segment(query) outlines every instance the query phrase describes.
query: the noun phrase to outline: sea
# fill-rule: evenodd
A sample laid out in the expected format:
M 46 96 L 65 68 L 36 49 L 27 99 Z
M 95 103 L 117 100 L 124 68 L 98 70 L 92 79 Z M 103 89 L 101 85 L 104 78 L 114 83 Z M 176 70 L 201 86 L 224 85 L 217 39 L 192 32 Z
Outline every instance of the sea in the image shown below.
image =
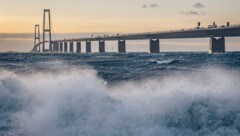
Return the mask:
M 158 54 L 140 53 L 128 53 L 124 54 L 112 53 L 73 54 L 24 53 L 0 53 L 0 136 L 240 136 L 240 52 L 230 52 L 219 54 L 209 54 L 206 52 L 163 52 Z

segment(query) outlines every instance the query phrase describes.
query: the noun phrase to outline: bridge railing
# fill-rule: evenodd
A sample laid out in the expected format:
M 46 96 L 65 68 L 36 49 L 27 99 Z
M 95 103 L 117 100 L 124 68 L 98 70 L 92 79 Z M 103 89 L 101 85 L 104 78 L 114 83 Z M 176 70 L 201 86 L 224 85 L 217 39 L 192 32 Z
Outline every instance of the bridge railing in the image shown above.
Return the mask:
M 105 35 L 105 37 L 104 36 L 90 37 L 75 38 L 69 39 L 64 39 L 67 41 L 76 41 L 80 39 L 85 39 L 83 40 L 90 39 L 88 40 L 92 39 L 96 39 L 95 40 L 104 38 L 117 38 L 121 37 L 136 36 L 143 35 L 141 36 L 147 35 L 163 33 L 169 33 L 186 32 L 196 31 L 211 30 L 218 29 L 235 28 L 240 28 L 240 24 L 232 24 L 234 25 L 226 26 L 219 26 L 212 28 L 205 27 L 197 28 L 180 29 L 176 30 L 159 31 L 154 32 L 150 32 L 136 33 L 121 34 Z M 65 40 L 60 40 L 63 41 Z
M 236 28 L 240 27 L 240 24 L 233 24 L 233 25 L 226 27 L 228 26 L 218 26 L 214 28 L 203 27 L 199 28 L 192 28 L 186 29 L 170 30 L 165 31 L 149 32 L 137 33 L 121 34 L 118 36 L 127 36 L 140 35 L 151 34 L 166 33 L 182 32 L 197 31 L 206 30 L 219 29 L 232 28 Z

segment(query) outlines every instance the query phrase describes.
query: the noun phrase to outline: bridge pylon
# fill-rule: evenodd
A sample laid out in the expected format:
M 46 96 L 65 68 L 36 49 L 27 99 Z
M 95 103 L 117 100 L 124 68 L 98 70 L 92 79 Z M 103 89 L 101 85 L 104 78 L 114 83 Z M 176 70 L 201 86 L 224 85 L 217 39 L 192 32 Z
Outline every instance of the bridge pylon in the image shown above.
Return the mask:
M 43 18 L 43 49 L 42 47 L 43 52 L 52 52 L 52 42 L 51 27 L 51 22 L 50 9 L 44 9 Z M 46 36 L 47 32 L 48 34 L 49 50 L 47 50 L 45 46 L 45 42 L 48 40 L 46 40 Z
M 35 27 L 34 41 L 34 45 L 33 52 L 41 52 L 41 50 L 40 45 L 38 45 L 40 42 L 40 29 L 39 24 L 36 24 Z

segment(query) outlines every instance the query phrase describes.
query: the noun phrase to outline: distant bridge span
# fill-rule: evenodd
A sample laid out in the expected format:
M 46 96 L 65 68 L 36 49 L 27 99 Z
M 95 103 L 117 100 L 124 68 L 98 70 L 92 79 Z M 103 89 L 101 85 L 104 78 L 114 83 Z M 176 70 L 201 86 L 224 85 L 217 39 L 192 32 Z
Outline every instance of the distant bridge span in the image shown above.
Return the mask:
M 176 31 L 169 31 L 142 33 L 127 34 L 123 34 L 112 36 L 99 37 L 91 38 L 76 38 L 70 39 L 56 40 L 51 41 L 53 42 L 67 42 L 76 41 L 74 42 L 81 41 L 100 41 L 98 40 L 107 41 L 124 40 L 135 40 L 154 39 L 170 39 L 189 38 L 200 38 L 219 37 L 236 37 L 240 36 L 240 25 L 235 25 L 237 26 L 225 27 L 221 27 L 209 29 L 188 29 L 186 30 L 184 29 Z
M 72 43 L 76 42 L 77 44 L 77 51 L 75 52 L 81 52 L 81 42 L 86 42 L 86 52 L 91 52 L 91 42 L 94 41 L 99 41 L 99 52 L 105 52 L 105 41 L 118 41 L 118 52 L 122 53 L 126 52 L 126 40 L 144 40 L 148 39 L 150 40 L 149 51 L 151 53 L 159 53 L 160 47 L 160 40 L 163 39 L 168 39 L 191 38 L 210 38 L 209 51 L 209 53 L 221 52 L 225 52 L 225 37 L 236 37 L 240 36 L 240 24 L 238 25 L 229 25 L 217 27 L 214 22 L 214 27 L 212 27 L 204 28 L 199 26 L 193 29 L 184 29 L 172 31 L 151 32 L 143 33 L 123 34 L 119 34 L 110 36 L 94 37 L 79 38 L 67 39 L 63 39 L 47 41 L 43 41 L 38 43 L 34 45 L 33 51 L 37 52 L 41 52 L 41 48 L 40 47 L 42 44 L 43 48 L 42 52 L 69 52 L 73 52 L 73 48 L 74 44 Z M 45 50 L 45 43 L 49 43 L 50 41 L 50 45 L 49 50 Z M 68 51 L 68 43 L 70 43 L 70 48 Z M 52 31 L 49 29 L 47 30 L 43 30 L 46 31 Z M 36 35 L 36 30 L 35 32 L 35 37 Z M 49 24 L 51 23 L 50 21 Z

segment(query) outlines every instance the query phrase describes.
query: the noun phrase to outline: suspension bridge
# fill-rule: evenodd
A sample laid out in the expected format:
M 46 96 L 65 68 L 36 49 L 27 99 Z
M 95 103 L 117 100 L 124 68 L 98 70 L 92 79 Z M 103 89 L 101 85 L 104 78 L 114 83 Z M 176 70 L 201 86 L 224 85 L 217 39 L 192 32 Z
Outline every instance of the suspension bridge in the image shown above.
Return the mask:
M 225 37 L 240 37 L 240 24 L 230 25 L 228 21 L 226 25 L 218 26 L 214 23 L 205 28 L 201 26 L 199 21 L 197 27 L 192 29 L 184 29 L 172 31 L 149 32 L 145 33 L 120 34 L 110 36 L 106 35 L 95 37 L 91 36 L 91 37 L 80 38 L 64 39 L 58 39 L 52 40 L 52 33 L 55 38 L 55 36 L 52 27 L 50 9 L 44 9 L 43 20 L 43 24 L 42 41 L 40 34 L 40 24 L 35 25 L 35 29 L 34 46 L 31 52 L 35 52 L 40 53 L 40 52 L 49 53 L 82 53 L 81 46 L 82 42 L 86 42 L 86 53 L 92 53 L 91 42 L 95 41 L 99 41 L 99 53 L 105 53 L 105 42 L 110 41 L 118 41 L 118 53 L 126 53 L 126 40 L 149 40 L 149 53 L 160 53 L 160 39 L 168 39 L 191 38 L 209 38 L 209 53 L 225 53 Z M 49 44 L 48 48 L 46 48 L 46 44 Z M 74 46 L 76 46 L 76 51 L 74 51 Z

